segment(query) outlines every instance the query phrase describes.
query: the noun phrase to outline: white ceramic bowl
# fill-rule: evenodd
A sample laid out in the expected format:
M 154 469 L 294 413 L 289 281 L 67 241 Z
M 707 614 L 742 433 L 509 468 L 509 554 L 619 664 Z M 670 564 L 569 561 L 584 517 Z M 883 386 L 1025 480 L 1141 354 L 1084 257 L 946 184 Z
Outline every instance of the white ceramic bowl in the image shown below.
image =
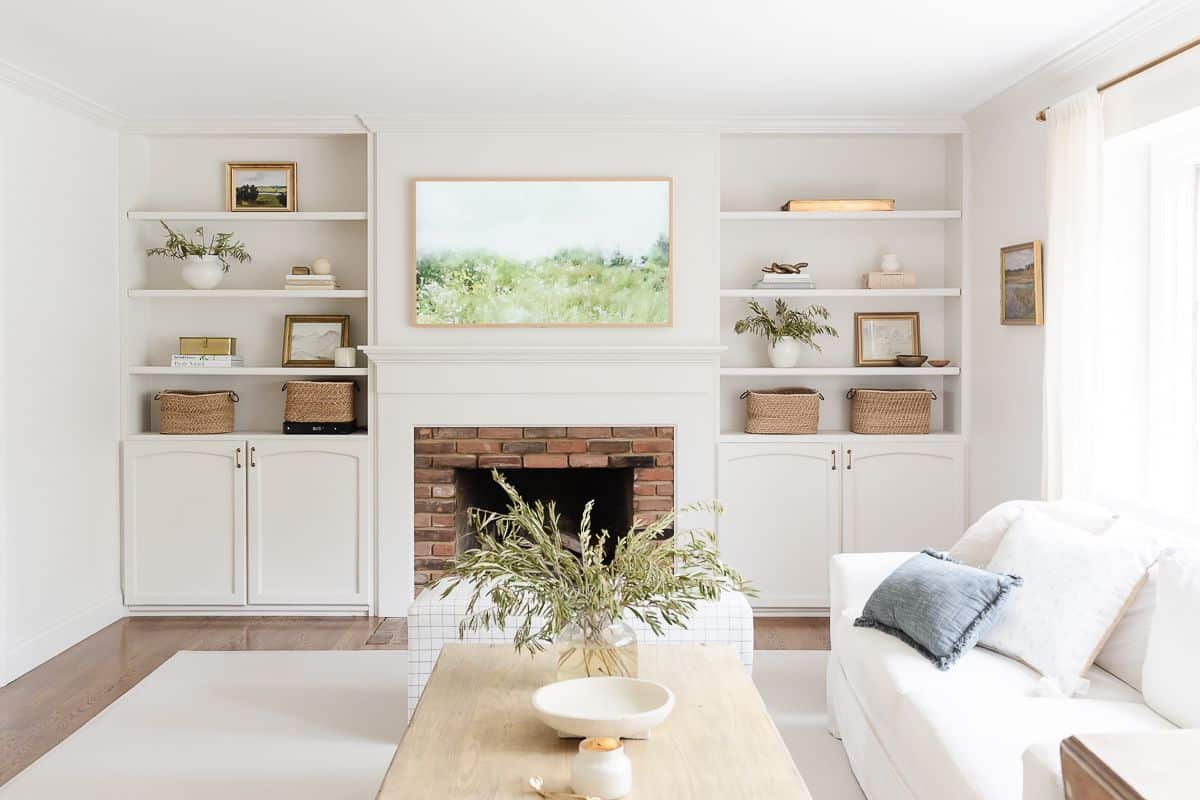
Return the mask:
M 630 737 L 643 735 L 666 718 L 674 706 L 674 695 L 667 687 L 651 681 L 620 677 L 594 677 L 562 681 L 545 685 L 533 693 L 532 704 L 539 718 L 552 729 L 571 736 L 592 737 Z

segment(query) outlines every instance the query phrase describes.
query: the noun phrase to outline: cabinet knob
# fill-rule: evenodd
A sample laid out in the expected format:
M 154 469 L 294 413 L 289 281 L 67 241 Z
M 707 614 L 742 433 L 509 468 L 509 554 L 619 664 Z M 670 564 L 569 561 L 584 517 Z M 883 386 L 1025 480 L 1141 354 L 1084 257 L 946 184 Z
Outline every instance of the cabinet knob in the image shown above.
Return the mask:
M 239 446 L 235 451 L 235 466 L 237 469 L 241 469 L 241 464 L 240 457 L 242 450 Z

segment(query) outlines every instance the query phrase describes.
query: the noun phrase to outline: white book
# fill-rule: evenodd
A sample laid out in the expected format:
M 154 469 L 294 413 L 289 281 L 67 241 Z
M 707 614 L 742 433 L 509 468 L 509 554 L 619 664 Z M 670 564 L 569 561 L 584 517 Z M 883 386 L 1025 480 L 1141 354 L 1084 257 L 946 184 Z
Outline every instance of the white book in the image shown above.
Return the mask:
M 289 275 L 285 277 L 288 282 L 304 283 L 315 282 L 331 282 L 335 281 L 335 277 L 332 273 L 325 275 Z
M 239 367 L 244 366 L 244 358 L 240 356 L 204 355 L 194 355 L 172 354 L 171 367 L 193 367 L 197 368 L 214 367 Z
M 782 284 L 778 282 L 769 282 L 759 281 L 751 288 L 758 289 L 798 290 L 816 289 L 815 285 L 811 283 L 795 284 Z

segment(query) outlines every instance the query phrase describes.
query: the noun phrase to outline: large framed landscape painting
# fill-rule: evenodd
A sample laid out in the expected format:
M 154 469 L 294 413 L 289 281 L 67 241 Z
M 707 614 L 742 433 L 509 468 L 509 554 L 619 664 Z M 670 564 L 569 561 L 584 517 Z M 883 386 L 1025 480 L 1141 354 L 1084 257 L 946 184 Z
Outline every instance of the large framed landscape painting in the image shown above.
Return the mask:
M 1043 325 L 1042 241 L 1035 241 L 1001 248 L 1001 323 L 1005 325 Z
M 670 326 L 672 313 L 672 183 L 669 178 L 573 179 L 418 179 L 413 182 L 415 324 L 419 326 Z

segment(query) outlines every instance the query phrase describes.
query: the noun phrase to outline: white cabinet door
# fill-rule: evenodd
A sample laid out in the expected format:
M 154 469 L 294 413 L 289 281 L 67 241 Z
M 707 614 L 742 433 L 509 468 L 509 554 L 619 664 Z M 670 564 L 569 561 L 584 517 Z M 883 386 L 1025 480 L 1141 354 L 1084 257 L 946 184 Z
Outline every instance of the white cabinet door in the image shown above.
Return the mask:
M 828 565 L 831 555 L 839 550 L 839 505 L 841 473 L 837 447 L 831 443 L 725 443 L 719 447 L 719 496 L 726 511 L 718 520 L 719 545 L 723 559 L 749 579 L 760 593 L 749 601 L 755 608 L 772 609 L 821 608 L 829 605 Z
M 245 540 L 246 444 L 239 441 L 209 442 L 182 439 L 159 442 L 127 442 L 123 449 L 123 545 L 125 602 L 130 605 L 242 605 L 245 601 Z
M 843 504 L 843 547 L 846 552 L 878 552 L 915 551 L 927 547 L 947 550 L 963 532 L 964 485 L 963 448 L 961 442 L 911 442 L 877 443 L 863 441 L 844 445 Z
M 248 464 L 249 490 L 247 513 L 249 532 L 249 602 L 253 604 L 366 604 L 368 596 L 369 494 L 367 443 L 363 438 L 334 439 L 297 437 L 292 440 L 251 440 Z

